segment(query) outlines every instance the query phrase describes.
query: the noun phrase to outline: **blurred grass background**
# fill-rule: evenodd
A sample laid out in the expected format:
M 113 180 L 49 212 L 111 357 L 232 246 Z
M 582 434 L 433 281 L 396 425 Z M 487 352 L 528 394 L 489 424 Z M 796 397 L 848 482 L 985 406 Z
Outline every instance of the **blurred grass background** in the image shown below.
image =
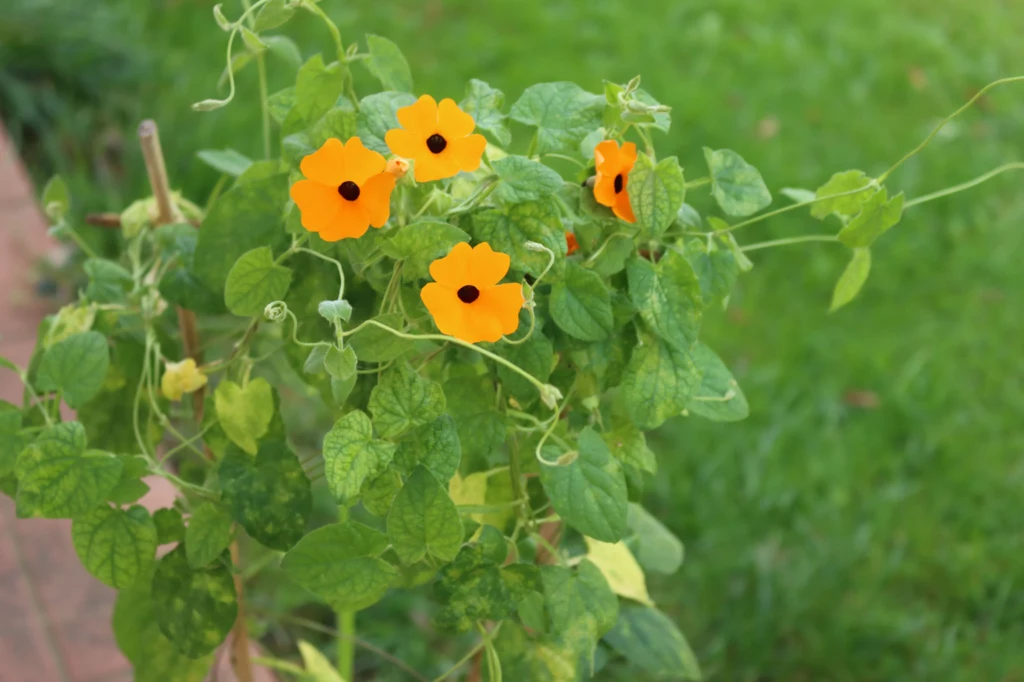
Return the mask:
M 705 338 L 731 362 L 752 403 L 752 417 L 735 426 L 679 418 L 655 437 L 663 474 L 652 481 L 645 501 L 688 545 L 682 573 L 654 584 L 654 599 L 680 622 L 711 680 L 737 682 L 950 680 L 967 682 L 1024 680 L 1024 350 L 1024 270 L 1018 264 L 1024 241 L 1024 177 L 1007 175 L 971 192 L 915 208 L 875 248 L 873 273 L 859 300 L 836 315 L 825 314 L 832 286 L 846 261 L 843 249 L 829 245 L 758 251 L 755 270 L 741 280 L 728 312 L 708 315 Z M 1024 5 L 1014 0 L 720 0 L 587 0 L 389 0 L 385 2 L 323 0 L 349 43 L 373 32 L 397 41 L 413 68 L 417 91 L 459 98 L 468 79 L 477 76 L 504 90 L 509 103 L 534 82 L 571 79 L 591 90 L 641 74 L 647 91 L 674 108 L 672 133 L 655 140 L 662 155 L 678 153 L 692 179 L 704 175 L 701 147 L 732 147 L 760 169 L 771 187 L 817 187 L 836 171 L 857 167 L 876 176 L 926 135 L 934 124 L 992 79 L 1024 73 Z M 72 181 L 76 211 L 118 210 L 146 191 L 133 125 L 145 115 L 159 120 L 172 181 L 201 204 L 217 177 L 193 157 L 197 149 L 231 147 L 258 158 L 261 146 L 254 67 L 240 73 L 238 99 L 229 107 L 206 115 L 191 112 L 189 103 L 217 95 L 226 37 L 213 23 L 210 1 L 109 0 L 72 4 L 55 0 L 12 0 L 0 25 L 0 112 L 38 181 L 59 170 Z M 985 98 L 889 180 L 911 198 L 967 179 L 1024 154 L 1024 87 L 1010 86 Z M 747 242 L 821 231 L 810 218 L 787 216 L 748 228 Z M 311 16 L 300 16 L 285 28 L 307 56 L 330 49 L 327 35 Z M 271 91 L 290 83 L 294 74 L 271 62 Z M 402 639 L 386 622 L 364 624 L 371 637 Z

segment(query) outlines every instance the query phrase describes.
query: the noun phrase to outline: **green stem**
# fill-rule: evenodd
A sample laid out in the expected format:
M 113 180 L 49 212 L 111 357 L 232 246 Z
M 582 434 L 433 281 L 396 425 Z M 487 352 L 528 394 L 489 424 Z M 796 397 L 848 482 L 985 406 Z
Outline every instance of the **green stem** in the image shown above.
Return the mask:
M 685 189 L 692 189 L 711 184 L 712 181 L 710 177 L 705 177 L 685 183 L 684 186 Z
M 262 120 L 263 144 L 264 158 L 271 159 L 271 136 L 270 115 L 268 103 L 268 92 L 266 67 L 264 55 L 262 53 L 257 56 L 258 75 Z
M 581 168 L 585 168 L 587 167 L 585 163 L 581 161 L 570 156 L 556 153 L 547 153 L 542 156 L 545 158 L 556 158 L 567 161 L 571 162 L 577 165 Z
M 844 192 L 819 197 L 803 202 L 786 206 L 754 217 L 723 229 L 717 230 L 711 234 L 725 234 L 770 218 L 795 210 L 807 207 L 820 202 L 833 199 L 856 194 L 863 192 L 867 189 L 870 189 L 873 185 L 866 186 Z
M 90 258 L 96 259 L 100 257 L 97 254 L 85 240 L 78 234 L 76 230 L 66 223 L 62 221 L 62 226 L 67 234 L 71 237 L 72 241 Z
M 459 661 L 441 675 L 434 679 L 433 682 L 442 682 L 450 677 L 471 660 L 486 646 L 489 639 L 485 637 L 459 660 Z M 496 636 L 504 621 L 500 621 L 490 634 L 490 638 Z
M 438 334 L 407 334 L 372 319 L 364 322 L 352 329 L 343 332 L 341 336 L 347 336 L 356 333 L 367 326 L 375 326 L 400 338 L 416 341 L 421 340 L 430 340 L 448 342 L 456 344 L 479 353 L 517 373 L 538 389 L 543 394 L 546 385 L 518 366 L 490 351 L 473 344 L 454 337 Z
M 791 237 L 755 243 L 741 247 L 739 251 L 746 252 L 781 246 L 809 242 L 833 242 L 838 241 L 836 235 L 808 235 L 804 236 Z
M 342 680 L 354 680 L 353 674 L 354 666 L 354 639 L 356 635 L 355 615 L 354 611 L 337 612 L 338 646 L 338 670 Z
M 924 149 L 947 124 L 971 106 L 988 91 L 1000 85 L 1024 81 L 1024 76 L 1017 76 L 1000 79 L 990 83 L 977 92 L 974 96 L 958 109 L 941 121 L 927 137 L 916 147 L 905 155 L 877 179 L 881 184 L 887 177 L 904 163 Z
M 904 205 L 904 210 L 930 201 L 957 193 L 977 186 L 1002 173 L 1014 170 L 1020 170 L 1024 169 L 1024 162 L 1009 162 L 969 181 L 926 195 L 907 201 Z
M 304 2 L 302 6 L 322 20 L 327 27 L 335 44 L 337 57 L 349 96 L 356 111 L 359 111 L 359 101 L 354 89 L 354 85 L 340 32 L 337 26 L 321 8 L 313 2 Z
M 338 298 L 339 300 L 343 299 L 345 287 L 345 276 L 342 264 L 337 260 L 314 250 L 300 247 L 296 249 L 296 251 L 306 253 L 333 264 L 337 267 L 339 273 L 340 283 Z

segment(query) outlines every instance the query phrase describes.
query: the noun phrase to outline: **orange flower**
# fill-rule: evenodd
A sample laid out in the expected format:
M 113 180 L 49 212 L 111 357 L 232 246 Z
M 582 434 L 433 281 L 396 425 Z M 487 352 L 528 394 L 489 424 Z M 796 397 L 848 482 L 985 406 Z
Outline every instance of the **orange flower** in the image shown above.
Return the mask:
M 566 232 L 565 236 L 567 244 L 567 255 L 571 255 L 576 252 L 579 248 L 578 241 L 573 232 Z
M 629 175 L 637 159 L 636 145 L 631 142 L 624 143 L 621 148 L 615 140 L 604 140 L 595 147 L 596 181 L 594 188 L 594 195 L 597 202 L 612 209 L 615 215 L 626 222 L 635 223 L 635 218 L 626 189 Z
M 442 333 L 473 344 L 481 341 L 496 342 L 504 335 L 513 333 L 519 326 L 519 312 L 524 303 L 521 283 L 498 284 L 510 267 L 510 256 L 495 251 L 485 242 L 472 247 L 463 241 L 455 245 L 447 256 L 433 261 L 428 270 L 435 281 L 425 285 L 421 291 L 421 298 Z
M 414 174 L 415 180 L 420 183 L 452 177 L 461 171 L 473 172 L 478 168 L 486 145 L 486 139 L 481 134 L 471 134 L 475 127 L 473 117 L 463 111 L 450 99 L 444 99 L 438 104 L 430 95 L 423 95 L 412 105 L 397 110 L 397 116 L 402 128 L 389 130 L 384 139 L 395 155 L 415 160 Z
M 298 181 L 292 185 L 290 195 L 301 211 L 301 225 L 309 231 L 319 233 L 324 240 L 330 242 L 363 236 L 370 224 L 379 229 L 387 222 L 390 214 L 390 196 L 395 186 L 395 175 L 385 172 L 386 161 L 382 155 L 366 148 L 358 137 L 351 137 L 346 144 L 335 138 L 328 139 L 319 150 L 303 158 L 299 167 L 306 179 Z

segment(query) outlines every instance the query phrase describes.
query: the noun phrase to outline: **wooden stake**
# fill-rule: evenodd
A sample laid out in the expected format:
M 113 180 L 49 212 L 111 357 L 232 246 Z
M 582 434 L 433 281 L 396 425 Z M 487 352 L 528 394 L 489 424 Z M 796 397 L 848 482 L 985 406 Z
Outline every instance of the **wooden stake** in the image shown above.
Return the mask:
M 173 202 L 157 128 L 155 121 L 148 119 L 141 122 L 138 128 L 138 135 L 150 183 L 158 208 L 158 225 L 169 224 L 180 220 L 180 216 Z M 237 573 L 234 577 L 237 598 L 238 612 L 231 636 L 231 652 L 230 659 L 237 682 L 253 682 L 252 666 L 244 596 L 244 583 L 241 574 Z M 202 364 L 198 327 L 194 313 L 178 306 L 179 328 L 186 356 L 193 358 L 198 366 Z M 201 389 L 193 393 L 195 421 L 200 425 L 203 418 L 203 397 L 205 392 Z M 235 539 L 230 546 L 231 561 L 237 566 L 239 562 L 239 544 Z M 205 451 L 208 459 L 213 460 L 212 454 L 207 447 Z

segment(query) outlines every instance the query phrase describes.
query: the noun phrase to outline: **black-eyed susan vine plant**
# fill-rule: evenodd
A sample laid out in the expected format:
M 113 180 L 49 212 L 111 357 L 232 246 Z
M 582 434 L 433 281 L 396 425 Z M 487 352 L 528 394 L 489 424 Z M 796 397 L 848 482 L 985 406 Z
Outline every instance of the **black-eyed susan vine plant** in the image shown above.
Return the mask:
M 168 191 L 152 129 L 143 135 L 154 193 L 121 215 L 125 249 L 118 261 L 88 255 L 80 298 L 43 323 L 31 364 L 16 371 L 25 385 L 24 403 L 0 408 L 0 481 L 22 517 L 71 518 L 74 546 L 88 571 L 120 591 L 112 626 L 138 680 L 201 681 L 228 637 L 237 679 L 252 680 L 248 631 L 279 621 L 324 630 L 325 625 L 254 599 L 251 584 L 267 573 L 284 574 L 306 597 L 336 611 L 339 643 L 333 662 L 304 640 L 296 657 L 264 657 L 260 662 L 297 679 L 352 682 L 356 613 L 399 591 L 432 584 L 434 630 L 479 636 L 464 658 L 442 646 L 431 669 L 417 670 L 387 654 L 379 661 L 402 680 L 474 679 L 563 682 L 590 678 L 607 665 L 630 665 L 645 679 L 698 679 L 699 666 L 683 635 L 647 594 L 644 573 L 673 574 L 684 560 L 681 541 L 639 504 L 644 480 L 658 470 L 643 433 L 682 413 L 724 422 L 745 418 L 748 403 L 725 363 L 698 338 L 704 311 L 725 307 L 739 273 L 750 269 L 749 251 L 805 241 L 836 241 L 853 254 L 834 291 L 833 309 L 850 302 L 868 276 L 871 245 L 911 207 L 1024 165 L 1012 162 L 968 183 L 909 201 L 884 185 L 890 173 L 929 139 L 877 179 L 859 171 L 839 172 L 815 192 L 788 190 L 797 203 L 762 214 L 773 200 L 759 173 L 732 150 L 706 150 L 707 174 L 688 181 L 675 157 L 657 155 L 654 135 L 670 126 L 670 111 L 633 82 L 606 85 L 599 95 L 567 82 L 532 85 L 505 113 L 503 92 L 474 79 L 460 102 L 415 94 L 410 69 L 396 45 L 375 35 L 345 50 L 338 30 L 314 0 L 257 0 L 235 21 L 213 12 L 228 36 L 228 99 L 198 102 L 198 111 L 224 106 L 235 96 L 234 71 L 264 58 L 298 53 L 285 37 L 266 34 L 303 9 L 323 19 L 337 44 L 333 62 L 316 55 L 297 68 L 295 86 L 261 99 L 267 159 L 254 162 L 231 150 L 199 154 L 225 176 L 205 211 Z M 840 222 L 839 232 L 740 245 L 737 232 L 766 218 L 801 209 Z M 280 413 L 283 402 L 325 405 L 335 421 L 301 460 Z M 56 179 L 42 198 L 58 234 L 77 241 L 63 184 Z M 151 474 L 165 478 L 179 490 L 174 506 L 151 513 L 137 503 Z M 336 519 L 313 528 L 314 486 L 323 481 Z M 685 200 L 694 190 L 710 191 L 722 215 L 701 217 Z M 384 91 L 356 94 L 350 68 L 367 67 Z M 509 118 L 531 129 L 527 152 L 513 155 Z M 78 412 L 64 422 L 60 403 Z

